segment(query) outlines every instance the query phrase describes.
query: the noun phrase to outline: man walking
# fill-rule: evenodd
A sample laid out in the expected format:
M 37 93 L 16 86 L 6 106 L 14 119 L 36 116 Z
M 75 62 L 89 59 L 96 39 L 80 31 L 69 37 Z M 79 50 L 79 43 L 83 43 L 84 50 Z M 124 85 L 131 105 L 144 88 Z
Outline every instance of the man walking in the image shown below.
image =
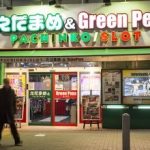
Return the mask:
M 22 141 L 20 141 L 20 138 L 18 133 L 17 130 L 15 123 L 14 116 L 16 112 L 16 96 L 14 90 L 10 87 L 9 78 L 8 80 L 7 78 L 3 80 L 4 85 L 3 88 L 0 89 L 0 141 L 2 138 L 2 131 L 5 123 L 9 124 L 11 131 L 11 135 L 12 133 L 15 142 L 15 146 L 20 146 L 22 145 Z

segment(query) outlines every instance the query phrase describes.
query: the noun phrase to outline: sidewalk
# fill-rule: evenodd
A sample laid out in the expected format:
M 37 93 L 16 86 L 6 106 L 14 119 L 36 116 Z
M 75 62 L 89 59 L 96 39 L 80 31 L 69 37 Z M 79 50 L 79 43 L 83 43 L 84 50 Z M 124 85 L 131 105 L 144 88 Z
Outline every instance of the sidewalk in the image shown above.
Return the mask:
M 0 149 L 5 150 L 122 150 L 122 132 L 121 130 L 109 129 L 102 129 L 98 130 L 96 127 L 90 128 L 89 129 L 88 124 L 85 130 L 83 130 L 81 125 L 81 127 L 38 127 L 34 126 L 30 127 L 24 127 L 21 129 L 19 129 L 23 142 L 24 142 L 22 147 L 15 147 L 11 145 L 13 145 L 13 141 L 10 135 L 11 134 L 5 134 L 2 141 L 2 145 Z M 150 150 L 150 130 L 131 130 L 131 150 Z

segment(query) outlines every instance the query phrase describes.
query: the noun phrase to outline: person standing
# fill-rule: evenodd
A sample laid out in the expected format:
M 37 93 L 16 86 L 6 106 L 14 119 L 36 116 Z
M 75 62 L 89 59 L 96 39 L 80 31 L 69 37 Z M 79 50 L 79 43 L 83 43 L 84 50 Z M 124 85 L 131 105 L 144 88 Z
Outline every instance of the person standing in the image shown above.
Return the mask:
M 5 123 L 9 124 L 11 131 L 11 135 L 12 133 L 15 142 L 15 146 L 21 146 L 22 144 L 22 140 L 21 142 L 20 137 L 17 130 L 15 123 L 14 116 L 16 112 L 16 96 L 14 90 L 11 88 L 10 83 L 8 78 L 5 78 L 3 81 L 3 88 L 0 89 L 0 141 L 2 138 L 2 133 L 4 126 Z

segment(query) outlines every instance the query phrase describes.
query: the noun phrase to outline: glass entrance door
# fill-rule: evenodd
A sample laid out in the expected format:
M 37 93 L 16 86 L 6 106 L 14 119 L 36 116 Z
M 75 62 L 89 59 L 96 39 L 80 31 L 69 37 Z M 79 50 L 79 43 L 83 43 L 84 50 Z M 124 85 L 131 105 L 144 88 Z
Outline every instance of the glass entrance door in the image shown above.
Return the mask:
M 53 86 L 53 100 L 54 112 L 54 119 L 53 121 L 54 125 L 77 125 L 77 73 L 54 73 L 53 77 L 54 81 Z
M 51 75 L 48 73 L 43 73 L 39 72 L 41 73 L 29 73 L 29 95 L 30 115 L 29 117 L 30 119 L 29 123 L 32 124 L 42 125 L 45 124 L 50 125 L 51 121 L 51 86 Z

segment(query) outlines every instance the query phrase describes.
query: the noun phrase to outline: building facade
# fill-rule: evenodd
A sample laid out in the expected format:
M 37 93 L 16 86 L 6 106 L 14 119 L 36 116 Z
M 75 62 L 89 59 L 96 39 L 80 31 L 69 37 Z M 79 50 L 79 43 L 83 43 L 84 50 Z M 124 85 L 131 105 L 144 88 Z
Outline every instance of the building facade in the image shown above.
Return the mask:
M 101 123 L 104 128 L 121 128 L 121 117 L 123 113 L 129 113 L 131 117 L 131 128 L 150 128 L 149 116 L 150 102 L 150 71 L 149 62 L 150 44 L 149 40 L 150 34 L 150 16 L 149 1 L 131 1 L 127 2 L 112 2 L 110 6 L 105 6 L 104 3 L 67 4 L 62 4 L 59 9 L 53 5 L 47 5 L 15 6 L 11 10 L 7 10 L 4 6 L 0 11 L 0 58 L 1 84 L 4 77 L 10 78 L 11 86 L 15 89 L 17 97 L 17 113 L 16 118 L 29 125 L 76 126 L 84 122 L 97 121 Z

